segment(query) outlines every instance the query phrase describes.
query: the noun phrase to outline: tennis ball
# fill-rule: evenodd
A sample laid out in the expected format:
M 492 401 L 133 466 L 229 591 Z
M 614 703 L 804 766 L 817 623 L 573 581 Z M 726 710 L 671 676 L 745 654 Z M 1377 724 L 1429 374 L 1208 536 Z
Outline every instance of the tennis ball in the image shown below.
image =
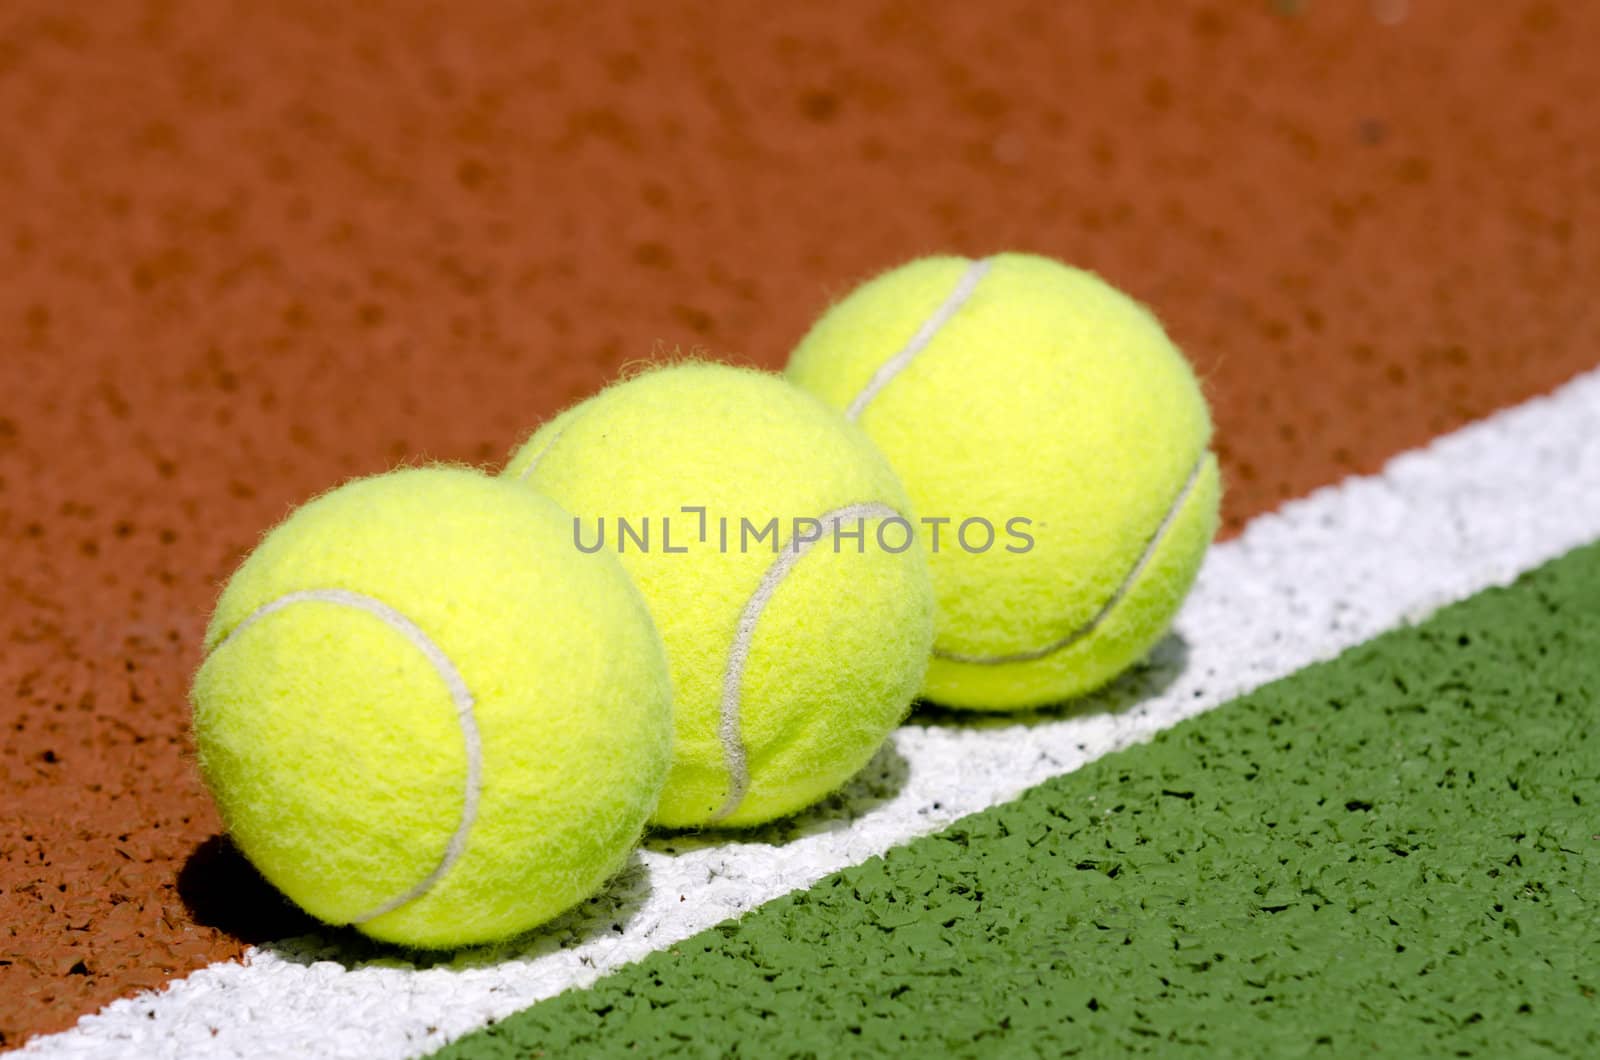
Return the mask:
M 795 812 L 836 789 L 866 764 L 906 713 L 923 676 L 931 643 L 933 600 L 926 560 L 900 483 L 862 431 L 775 374 L 691 361 L 647 371 L 557 416 L 518 450 L 504 474 L 548 493 L 575 515 L 574 532 L 582 547 L 614 552 L 642 590 L 666 645 L 674 693 L 674 755 L 655 821 L 667 827 L 753 825 Z
M 205 637 L 206 656 L 192 687 L 194 733 L 202 772 L 236 845 L 267 879 L 312 916 L 387 941 L 425 949 L 494 941 L 538 925 L 590 895 L 622 866 L 655 804 L 670 756 L 670 686 L 662 647 L 641 598 L 613 557 L 573 550 L 568 516 L 547 498 L 471 470 L 429 467 L 356 480 L 306 504 L 265 537 L 223 590 Z
M 961 708 L 1008 709 L 1052 704 L 1097 689 L 1147 653 L 1166 630 L 1193 582 L 1217 525 L 1220 488 L 1209 411 L 1190 366 L 1148 311 L 1095 276 L 1037 256 L 1004 254 L 979 261 L 940 256 L 916 261 L 866 282 L 823 315 L 793 352 L 786 375 L 861 425 L 889 458 L 925 523 L 929 547 L 938 604 L 935 646 L 924 689 L 926 698 Z

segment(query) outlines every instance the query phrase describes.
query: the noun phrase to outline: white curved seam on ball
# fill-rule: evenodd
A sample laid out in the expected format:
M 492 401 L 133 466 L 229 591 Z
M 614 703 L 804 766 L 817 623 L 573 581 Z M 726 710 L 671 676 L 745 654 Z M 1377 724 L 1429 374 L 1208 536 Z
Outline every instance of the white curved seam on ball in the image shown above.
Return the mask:
M 730 780 L 730 792 L 724 804 L 709 818 L 713 822 L 723 820 L 737 810 L 747 794 L 749 783 L 747 753 L 743 740 L 740 711 L 743 677 L 753 642 L 754 633 L 762 613 L 783 580 L 803 556 L 825 536 L 819 533 L 817 537 L 792 546 L 793 537 L 782 545 L 776 558 L 741 611 L 725 671 L 719 723 L 719 735 Z M 847 518 L 904 518 L 896 509 L 879 502 L 860 502 L 832 510 L 817 520 L 831 533 Z
M 360 924 L 390 912 L 422 896 L 448 872 L 464 851 L 467 839 L 475 820 L 481 793 L 482 745 L 474 711 L 475 701 L 459 671 L 441 648 L 407 616 L 379 600 L 363 594 L 343 589 L 316 589 L 291 592 L 264 605 L 246 617 L 212 651 L 218 651 L 261 618 L 297 603 L 320 602 L 352 607 L 374 616 L 405 637 L 428 659 L 446 685 L 455 708 L 466 751 L 466 774 L 461 812 L 456 829 L 438 865 L 414 886 L 371 911 L 350 919 L 350 924 Z
M 918 329 L 907 343 L 892 357 L 883 363 L 846 409 L 845 416 L 852 421 L 857 420 L 868 404 L 927 347 L 948 322 L 964 307 L 992 266 L 993 259 L 981 259 L 971 263 L 947 298 Z
M 557 430 L 544 447 L 535 453 L 523 470 L 517 477 L 519 482 L 525 482 L 529 479 L 536 467 L 544 458 L 566 431 L 566 425 Z
M 933 653 L 936 658 L 955 663 L 978 665 L 997 665 L 1037 661 L 1073 645 L 1095 632 L 1127 594 L 1150 563 L 1158 546 L 1176 519 L 1198 482 L 1210 453 L 1207 449 L 1197 459 L 1183 486 L 1149 539 L 1134 565 L 1099 609 L 1086 623 L 1055 642 L 1040 648 L 1000 655 L 975 655 L 949 651 L 935 647 Z

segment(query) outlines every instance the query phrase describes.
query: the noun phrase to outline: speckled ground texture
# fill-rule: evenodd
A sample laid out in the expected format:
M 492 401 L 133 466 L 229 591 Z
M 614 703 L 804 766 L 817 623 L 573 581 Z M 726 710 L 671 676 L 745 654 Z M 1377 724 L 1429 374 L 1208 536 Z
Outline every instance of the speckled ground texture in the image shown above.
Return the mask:
M 461 1041 L 440 1055 L 454 1060 L 581 1055 L 720 1057 L 1221 1055 L 1592 1056 L 1599 1050 L 1600 835 L 1592 835 L 1600 788 L 1600 544 L 1574 552 L 1506 589 L 1489 591 L 1414 628 L 1392 633 L 1094 764 L 771 904 Z
M 1555 4 L 1166 3 L 1076 4 L 547 5 L 530 12 L 502 5 L 103 3 L 86 10 L 26 0 L 0 15 L 0 428 L 0 926 L 0 1045 L 63 1026 L 112 999 L 304 928 L 230 859 L 192 765 L 184 695 L 215 588 L 261 531 L 297 502 L 346 477 L 425 457 L 494 462 L 535 422 L 656 348 L 692 347 L 774 368 L 825 302 L 872 272 L 929 251 L 1037 250 L 1091 267 L 1155 307 L 1203 372 L 1216 412 L 1232 532 L 1257 513 L 1590 368 L 1600 343 L 1596 196 L 1597 81 L 1586 46 L 1600 31 L 1600 6 Z

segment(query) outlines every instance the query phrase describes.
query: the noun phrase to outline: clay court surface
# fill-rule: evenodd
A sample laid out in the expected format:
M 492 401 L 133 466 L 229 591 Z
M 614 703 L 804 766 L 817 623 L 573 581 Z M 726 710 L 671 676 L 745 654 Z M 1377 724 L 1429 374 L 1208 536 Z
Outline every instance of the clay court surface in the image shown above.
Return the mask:
M 1600 362 L 1600 110 L 1600 4 L 1305 1 L 1300 2 L 647 4 L 118 3 L 90 7 L 26 2 L 0 9 L 0 754 L 0 1044 L 11 1047 L 256 945 L 312 931 L 232 854 L 194 766 L 186 693 L 216 589 L 262 532 L 299 502 L 349 477 L 431 459 L 496 466 L 535 425 L 636 361 L 678 350 L 777 369 L 816 313 L 863 278 L 923 253 L 1033 250 L 1091 268 L 1153 307 L 1200 370 L 1215 413 L 1229 539 L 1259 515 L 1564 383 Z

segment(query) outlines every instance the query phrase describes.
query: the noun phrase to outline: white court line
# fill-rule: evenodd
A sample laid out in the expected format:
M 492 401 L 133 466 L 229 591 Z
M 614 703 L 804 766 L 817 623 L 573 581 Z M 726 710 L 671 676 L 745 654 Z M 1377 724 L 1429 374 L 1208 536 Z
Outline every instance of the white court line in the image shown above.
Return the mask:
M 113 1003 L 66 1032 L 37 1039 L 18 1053 L 25 1057 L 399 1057 L 426 1053 L 461 1035 L 814 881 L 1149 736 L 1227 700 L 1517 574 L 1600 536 L 1600 369 L 1560 389 L 1398 457 L 1380 474 L 1326 488 L 1253 521 L 1241 537 L 1213 549 L 1171 638 L 1142 675 L 1118 686 L 1083 716 L 963 724 L 948 717 L 913 719 L 861 780 L 819 812 L 737 842 L 653 840 L 620 884 L 519 947 L 477 952 L 427 968 L 391 958 L 362 960 L 318 937 L 253 950 L 245 963 L 214 964 L 162 989 Z

